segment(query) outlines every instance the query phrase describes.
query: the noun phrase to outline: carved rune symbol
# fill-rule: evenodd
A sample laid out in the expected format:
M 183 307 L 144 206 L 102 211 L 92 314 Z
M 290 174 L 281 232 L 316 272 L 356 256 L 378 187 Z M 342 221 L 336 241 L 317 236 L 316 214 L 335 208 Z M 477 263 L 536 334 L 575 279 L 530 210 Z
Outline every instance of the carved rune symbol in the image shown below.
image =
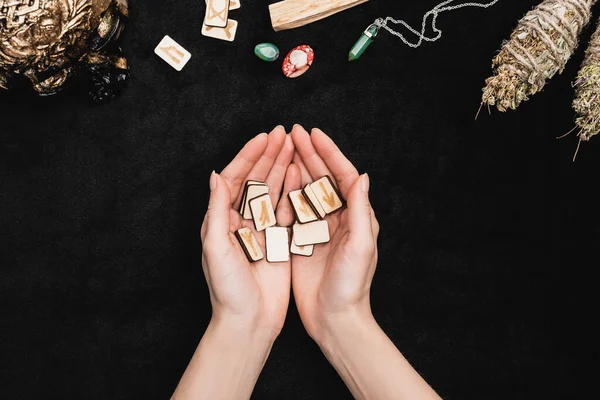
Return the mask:
M 320 186 L 324 193 L 323 199 L 331 208 L 335 207 L 336 203 L 335 199 L 335 195 L 333 192 L 329 193 L 324 183 L 322 181 L 318 183 L 320 184 Z
M 207 19 L 211 20 L 215 18 L 218 18 L 225 22 L 227 20 L 228 2 L 225 0 L 209 0 L 207 6 L 208 4 L 208 12 Z M 220 8 L 220 12 L 218 9 L 215 8 Z
M 207 25 L 205 26 L 207 31 L 209 31 L 213 29 L 219 29 L 223 30 L 227 38 L 230 39 L 232 36 L 232 32 L 231 32 L 234 27 L 234 24 L 230 22 L 230 24 L 229 22 L 225 28 L 212 27 Z
M 308 216 L 309 216 L 312 214 L 312 210 L 307 202 L 305 198 L 301 193 L 299 196 L 299 198 L 301 206 L 299 210 L 300 211 L 304 214 Z
M 174 46 L 170 46 L 166 47 L 160 47 L 160 50 L 164 52 L 173 62 L 177 64 L 181 63 L 182 60 L 184 56 L 184 53 L 182 52 Z
M 260 222 L 262 225 L 266 225 L 270 223 L 270 218 L 268 210 L 266 201 L 263 200 L 261 203 L 261 207 Z
M 252 232 L 248 231 L 249 232 L 242 232 L 241 235 L 245 241 L 250 247 L 251 248 L 254 255 L 255 256 L 257 256 L 257 253 L 254 240 L 253 241 L 253 236 Z

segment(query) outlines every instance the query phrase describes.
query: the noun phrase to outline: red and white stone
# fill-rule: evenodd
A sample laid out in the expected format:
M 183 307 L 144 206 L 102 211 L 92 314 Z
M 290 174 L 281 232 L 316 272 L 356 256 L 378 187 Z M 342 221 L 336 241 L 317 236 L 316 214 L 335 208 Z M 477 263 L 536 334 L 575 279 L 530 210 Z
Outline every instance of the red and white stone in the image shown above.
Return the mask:
M 301 45 L 291 50 L 285 58 L 282 67 L 283 73 L 290 78 L 295 78 L 304 74 L 312 65 L 314 58 L 314 51 L 309 45 Z

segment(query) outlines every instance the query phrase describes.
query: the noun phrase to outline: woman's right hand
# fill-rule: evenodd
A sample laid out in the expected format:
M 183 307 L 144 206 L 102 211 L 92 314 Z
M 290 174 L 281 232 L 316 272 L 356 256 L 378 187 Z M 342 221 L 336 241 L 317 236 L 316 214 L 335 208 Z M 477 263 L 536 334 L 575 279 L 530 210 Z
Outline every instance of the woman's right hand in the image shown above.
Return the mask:
M 377 238 L 379 231 L 379 226 L 369 201 L 369 178 L 367 174 L 359 176 L 357 170 L 328 136 L 318 129 L 314 129 L 310 136 L 301 126 L 295 125 L 291 134 L 296 150 L 293 163 L 299 168 L 303 186 L 326 175 L 330 176 L 347 202 L 347 207 L 326 217 L 329 225 L 331 239 L 329 243 L 315 246 L 313 257 L 292 256 L 292 282 L 295 299 L 302 320 L 309 334 L 320 344 L 342 319 L 349 317 L 361 320 L 372 320 L 369 297 L 370 289 L 377 262 Z
M 331 239 L 329 243 L 315 246 L 313 257 L 294 256 L 292 260 L 292 286 L 299 313 L 308 332 L 314 339 L 357 399 L 435 400 L 441 399 L 412 367 L 379 326 L 372 315 L 369 298 L 371 285 L 377 262 L 377 241 L 379 226 L 369 202 L 369 179 L 366 174 L 361 176 L 328 136 L 316 128 L 310 135 L 300 126 L 295 126 L 291 134 L 296 150 L 292 169 L 299 168 L 303 186 L 328 174 L 332 178 L 347 203 L 347 207 L 326 217 L 329 225 Z M 298 186 L 296 180 L 290 179 L 294 186 Z

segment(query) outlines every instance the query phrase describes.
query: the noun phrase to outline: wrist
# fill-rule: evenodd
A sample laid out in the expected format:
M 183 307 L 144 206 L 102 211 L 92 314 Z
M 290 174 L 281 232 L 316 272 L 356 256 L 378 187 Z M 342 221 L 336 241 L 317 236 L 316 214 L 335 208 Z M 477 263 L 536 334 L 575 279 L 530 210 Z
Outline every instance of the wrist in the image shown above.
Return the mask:
M 213 317 L 206 330 L 195 353 L 174 394 L 172 399 L 209 399 L 224 398 L 229 399 L 250 398 L 252 390 L 270 352 L 273 342 L 270 335 L 266 334 L 260 327 L 250 324 L 241 319 L 221 316 L 217 318 Z
M 233 345 L 239 344 L 242 348 L 246 344 L 250 344 L 254 347 L 257 346 L 261 349 L 266 348 L 271 348 L 280 331 L 270 327 L 258 318 L 248 318 L 230 315 L 213 315 L 206 331 L 213 336 L 229 342 Z
M 380 329 L 371 312 L 369 307 L 364 309 L 353 309 L 343 313 L 334 313 L 336 314 L 326 313 L 321 316 L 319 325 L 320 329 L 313 337 L 322 350 L 327 354 L 338 350 L 339 345 L 344 342 L 340 338 L 346 337 L 350 334 L 355 334 L 359 337 L 364 337 Z

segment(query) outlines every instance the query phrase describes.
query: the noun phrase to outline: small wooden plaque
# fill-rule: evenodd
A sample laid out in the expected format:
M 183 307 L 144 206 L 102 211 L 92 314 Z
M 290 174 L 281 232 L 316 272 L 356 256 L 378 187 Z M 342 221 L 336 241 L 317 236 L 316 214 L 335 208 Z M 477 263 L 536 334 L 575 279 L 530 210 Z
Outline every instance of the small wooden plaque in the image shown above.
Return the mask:
M 291 204 L 295 214 L 296 218 L 299 223 L 305 223 L 315 221 L 319 219 L 311 206 L 302 193 L 302 190 L 297 190 L 295 191 L 291 191 L 288 195 Z
M 232 19 L 229 19 L 226 28 L 213 27 L 203 24 L 201 33 L 204 36 L 222 40 L 231 42 L 235 40 L 235 38 L 238 26 L 238 22 Z
M 242 228 L 235 232 L 235 234 L 246 256 L 250 262 L 255 262 L 260 260 L 264 258 L 264 255 L 261 249 L 259 244 L 250 228 Z
M 307 184 L 301 192 L 308 201 L 316 215 L 322 220 L 326 215 L 325 211 L 321 205 L 311 187 L 311 184 Z
M 250 210 L 248 206 L 248 202 L 254 198 L 264 194 L 268 193 L 268 188 L 265 183 L 254 181 L 248 181 L 245 188 L 242 198 L 240 209 L 240 213 L 244 219 L 251 220 L 252 216 Z
M 276 220 L 275 215 L 270 196 L 269 194 L 264 194 L 253 199 L 249 200 L 249 206 L 252 216 L 256 230 L 257 231 L 262 231 L 269 227 L 276 225 Z
M 343 207 L 343 203 L 341 195 L 329 176 L 325 176 L 310 185 L 317 199 L 324 210 L 328 215 Z
M 300 247 L 302 246 L 326 243 L 330 241 L 330 235 L 327 221 L 322 220 L 304 224 L 293 224 L 293 239 L 295 244 Z
M 293 239 L 292 239 L 290 247 L 290 250 L 291 254 L 298 255 L 306 257 L 309 257 L 313 255 L 314 249 L 314 245 L 298 246 L 295 243 Z
M 215 27 L 226 28 L 228 20 L 228 15 L 230 4 L 230 0 L 206 0 L 206 12 L 204 21 L 204 25 Z
M 155 49 L 155 54 L 161 58 L 176 70 L 181 71 L 191 58 L 191 54 L 184 48 L 167 35 L 162 40 L 159 44 Z
M 267 261 L 272 263 L 279 262 L 287 262 L 290 258 L 289 240 L 288 229 L 285 227 L 270 227 L 265 230 L 266 244 Z

